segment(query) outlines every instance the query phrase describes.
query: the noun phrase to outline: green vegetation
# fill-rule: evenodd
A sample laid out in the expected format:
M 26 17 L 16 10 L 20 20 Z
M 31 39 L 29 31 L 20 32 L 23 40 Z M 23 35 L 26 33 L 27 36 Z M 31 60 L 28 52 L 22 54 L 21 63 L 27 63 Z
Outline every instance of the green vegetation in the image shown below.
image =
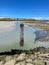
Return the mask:
M 31 23 L 38 22 L 38 21 L 40 22 L 44 21 L 43 22 L 49 21 L 49 20 L 40 20 L 30 19 L 18 18 L 0 18 L 0 21 L 22 21 L 27 23 Z
M 35 19 L 25 19 L 15 18 L 17 19 L 11 18 L 0 18 L 0 21 L 35 21 Z
M 7 18 L 0 18 L 0 21 L 15 21 L 15 19 Z

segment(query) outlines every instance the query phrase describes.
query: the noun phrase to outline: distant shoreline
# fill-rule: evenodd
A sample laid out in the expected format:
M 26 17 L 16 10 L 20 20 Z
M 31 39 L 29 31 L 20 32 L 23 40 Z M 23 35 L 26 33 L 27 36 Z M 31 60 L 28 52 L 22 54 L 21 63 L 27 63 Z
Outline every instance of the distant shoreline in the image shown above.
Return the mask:
M 33 26 L 37 27 L 38 28 L 43 29 L 47 31 L 49 34 L 49 25 L 45 24 L 41 24 L 31 23 L 25 23 L 28 25 L 32 27 Z

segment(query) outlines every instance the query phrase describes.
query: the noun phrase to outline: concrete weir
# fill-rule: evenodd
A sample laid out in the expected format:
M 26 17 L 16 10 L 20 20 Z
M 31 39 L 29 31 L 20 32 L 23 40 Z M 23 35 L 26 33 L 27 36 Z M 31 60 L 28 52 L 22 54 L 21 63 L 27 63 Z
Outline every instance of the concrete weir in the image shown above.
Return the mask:
M 24 46 L 24 24 L 22 22 L 20 25 L 20 46 Z

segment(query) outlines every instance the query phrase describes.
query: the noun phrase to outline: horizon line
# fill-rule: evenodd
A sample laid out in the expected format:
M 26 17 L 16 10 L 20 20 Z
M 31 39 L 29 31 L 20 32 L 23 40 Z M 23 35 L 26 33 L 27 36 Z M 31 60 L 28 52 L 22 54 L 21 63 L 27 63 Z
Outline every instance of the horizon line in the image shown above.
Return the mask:
M 17 19 L 17 18 L 22 19 L 30 19 L 41 20 L 49 20 L 49 17 L 33 17 L 29 18 L 25 17 L 21 18 L 17 17 L 0 17 L 0 20 L 2 18 L 6 18 Z

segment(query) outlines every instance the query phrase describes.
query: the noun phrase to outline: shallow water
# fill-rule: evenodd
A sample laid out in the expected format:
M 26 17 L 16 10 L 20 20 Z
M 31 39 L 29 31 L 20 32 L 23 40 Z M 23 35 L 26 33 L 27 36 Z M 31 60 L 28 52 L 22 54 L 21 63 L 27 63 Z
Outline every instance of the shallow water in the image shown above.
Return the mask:
M 33 26 L 33 28 L 26 25 L 24 25 L 24 46 L 22 48 L 20 45 L 20 23 L 16 22 L 1 22 L 0 25 L 0 52 L 4 51 L 8 51 L 12 49 L 26 49 L 27 50 L 32 49 L 36 47 L 42 46 L 47 47 L 49 47 L 49 42 L 47 41 L 48 42 L 42 41 L 44 42 L 38 41 L 35 42 L 35 40 L 36 36 L 34 32 L 35 32 L 35 28 Z
M 39 21 L 34 23 L 39 24 L 45 24 L 49 25 L 49 22 L 45 21 L 40 21 L 42 22 Z

